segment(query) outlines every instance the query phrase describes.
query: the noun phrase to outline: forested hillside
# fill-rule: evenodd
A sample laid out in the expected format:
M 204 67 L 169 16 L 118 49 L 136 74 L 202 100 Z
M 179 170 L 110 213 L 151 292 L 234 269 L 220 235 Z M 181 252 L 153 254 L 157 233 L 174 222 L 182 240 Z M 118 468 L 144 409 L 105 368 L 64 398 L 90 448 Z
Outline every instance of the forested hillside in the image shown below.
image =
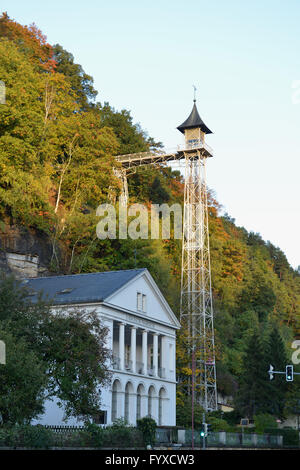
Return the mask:
M 181 240 L 99 240 L 96 235 L 96 209 L 98 205 L 109 200 L 120 191 L 119 182 L 113 171 L 116 155 L 158 148 L 163 145 L 149 137 L 139 124 L 135 124 L 128 110 L 116 111 L 101 95 L 98 102 L 92 79 L 74 60 L 73 56 L 60 45 L 49 45 L 41 32 L 35 26 L 23 27 L 4 14 L 0 19 L 0 78 L 6 85 L 6 104 L 0 106 L 0 229 L 3 236 L 12 225 L 25 226 L 33 233 L 46 235 L 51 243 L 52 251 L 49 269 L 54 273 L 73 273 L 144 267 L 148 268 L 175 312 L 179 314 Z M 262 398 L 255 408 L 247 409 L 246 404 L 250 401 L 247 384 L 259 370 L 263 375 L 279 346 L 290 363 L 292 351 L 291 344 L 300 334 L 300 274 L 291 268 L 283 252 L 256 234 L 236 226 L 232 218 L 220 215 L 220 206 L 210 190 L 209 205 L 212 278 L 216 332 L 218 387 L 223 394 L 234 396 L 240 390 L 236 403 L 241 412 L 252 414 L 258 411 L 283 414 L 284 410 L 270 406 L 270 398 Z M 129 178 L 130 202 L 161 203 L 183 202 L 183 181 L 181 175 L 167 167 L 140 170 Z M 291 401 L 296 394 L 297 383 L 286 389 L 278 379 L 275 385 L 263 385 L 264 375 L 259 385 L 267 396 L 287 397 Z M 178 378 L 190 373 L 178 340 Z M 180 384 L 178 390 L 178 409 L 180 414 L 187 402 Z M 250 348 L 254 341 L 256 353 Z

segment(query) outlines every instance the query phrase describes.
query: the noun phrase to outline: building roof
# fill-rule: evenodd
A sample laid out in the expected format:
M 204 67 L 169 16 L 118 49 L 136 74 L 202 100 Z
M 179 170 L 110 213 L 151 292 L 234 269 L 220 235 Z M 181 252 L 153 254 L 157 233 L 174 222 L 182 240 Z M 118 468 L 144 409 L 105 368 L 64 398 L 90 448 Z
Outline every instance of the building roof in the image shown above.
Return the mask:
M 194 103 L 193 108 L 188 118 L 179 126 L 177 128 L 180 132 L 184 133 L 185 129 L 196 128 L 200 128 L 204 133 L 209 134 L 213 132 L 205 125 L 198 112 L 196 104 L 196 100 L 194 100 Z
M 114 271 L 81 274 L 34 278 L 27 279 L 23 281 L 30 292 L 29 297 L 34 304 L 37 300 L 40 291 L 44 300 L 51 301 L 52 304 L 73 304 L 78 303 L 101 302 L 142 272 L 147 271 L 146 268 L 137 269 Z

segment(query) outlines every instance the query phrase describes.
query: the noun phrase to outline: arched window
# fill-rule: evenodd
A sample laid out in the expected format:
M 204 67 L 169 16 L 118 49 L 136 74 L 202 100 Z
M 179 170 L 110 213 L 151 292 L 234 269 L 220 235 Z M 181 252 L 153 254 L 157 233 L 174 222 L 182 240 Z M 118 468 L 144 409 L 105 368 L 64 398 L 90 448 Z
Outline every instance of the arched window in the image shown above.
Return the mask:
M 153 418 L 154 414 L 153 406 L 154 388 L 155 387 L 151 386 L 149 387 L 148 396 L 148 416 Z
M 113 422 L 117 419 L 118 415 L 118 397 L 121 387 L 119 380 L 115 380 L 112 386 L 112 398 L 111 417 L 111 421 Z

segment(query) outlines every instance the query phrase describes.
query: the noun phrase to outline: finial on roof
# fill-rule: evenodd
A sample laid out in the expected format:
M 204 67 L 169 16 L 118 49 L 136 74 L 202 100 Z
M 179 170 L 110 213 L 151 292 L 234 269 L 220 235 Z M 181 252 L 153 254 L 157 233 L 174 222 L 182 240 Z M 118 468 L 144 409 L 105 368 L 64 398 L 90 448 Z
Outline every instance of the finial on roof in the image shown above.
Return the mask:
M 197 89 L 195 85 L 193 85 L 194 91 L 194 101 L 193 99 L 194 103 L 196 103 L 196 93 Z
M 179 126 L 177 128 L 180 132 L 184 134 L 186 129 L 196 128 L 200 128 L 205 134 L 209 134 L 213 132 L 205 125 L 198 112 L 196 104 L 196 88 L 193 84 L 194 92 L 194 103 L 193 108 L 188 118 Z

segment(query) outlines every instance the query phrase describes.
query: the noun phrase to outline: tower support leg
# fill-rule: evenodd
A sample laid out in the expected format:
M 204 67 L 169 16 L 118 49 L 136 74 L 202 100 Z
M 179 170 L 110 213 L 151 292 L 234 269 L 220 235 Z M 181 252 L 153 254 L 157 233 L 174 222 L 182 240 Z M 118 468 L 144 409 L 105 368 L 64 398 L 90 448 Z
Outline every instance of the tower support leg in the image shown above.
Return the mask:
M 114 172 L 115 174 L 119 179 L 121 183 L 121 190 L 119 198 L 120 205 L 127 208 L 129 196 L 128 191 L 127 174 L 127 170 L 122 168 L 120 169 L 116 169 L 115 167 Z

